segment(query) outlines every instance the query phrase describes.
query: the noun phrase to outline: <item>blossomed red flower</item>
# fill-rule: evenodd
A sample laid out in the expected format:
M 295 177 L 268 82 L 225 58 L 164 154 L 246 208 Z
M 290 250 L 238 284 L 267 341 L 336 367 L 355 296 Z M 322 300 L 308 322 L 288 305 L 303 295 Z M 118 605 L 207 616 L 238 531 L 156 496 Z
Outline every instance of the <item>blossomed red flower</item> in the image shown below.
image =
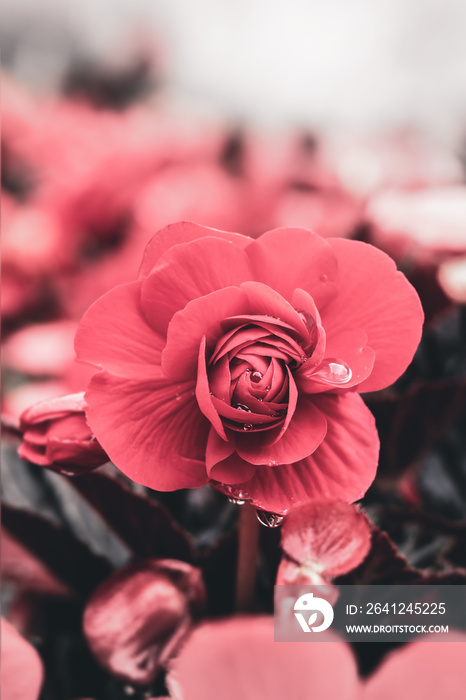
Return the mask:
M 145 250 L 139 281 L 117 287 L 97 301 L 85 314 L 76 337 L 77 357 L 102 369 L 92 379 L 86 395 L 89 424 L 100 443 L 119 468 L 134 480 L 159 491 L 201 486 L 207 482 L 233 496 L 250 499 L 256 507 L 283 513 L 294 503 L 312 499 L 353 501 L 362 496 L 374 477 L 378 454 L 378 440 L 373 418 L 356 391 L 373 391 L 389 385 L 407 368 L 421 334 L 422 312 L 416 293 L 385 253 L 363 243 L 339 239 L 325 240 L 302 228 L 275 229 L 256 239 L 184 223 L 166 227 L 154 237 Z

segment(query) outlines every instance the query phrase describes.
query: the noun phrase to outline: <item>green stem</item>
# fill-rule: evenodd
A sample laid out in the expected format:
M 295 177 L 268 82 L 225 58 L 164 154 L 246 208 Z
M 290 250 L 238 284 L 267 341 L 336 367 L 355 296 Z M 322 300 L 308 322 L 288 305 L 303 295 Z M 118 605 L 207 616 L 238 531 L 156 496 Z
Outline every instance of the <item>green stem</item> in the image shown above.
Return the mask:
M 253 608 L 258 556 L 259 532 L 260 526 L 253 507 L 247 503 L 241 506 L 240 505 L 238 551 L 236 585 L 236 608 L 237 612 L 250 612 Z

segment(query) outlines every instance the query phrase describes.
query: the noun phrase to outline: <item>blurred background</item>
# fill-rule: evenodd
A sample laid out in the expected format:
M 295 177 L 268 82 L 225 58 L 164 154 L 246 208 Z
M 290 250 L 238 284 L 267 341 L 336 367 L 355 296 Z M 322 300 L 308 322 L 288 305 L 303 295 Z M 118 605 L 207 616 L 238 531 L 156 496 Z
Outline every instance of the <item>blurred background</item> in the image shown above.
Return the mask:
M 380 0 L 376 4 L 366 0 L 197 0 L 83 0 L 71 3 L 60 0 L 4 0 L 1 36 L 4 65 L 36 88 L 54 88 L 74 61 L 102 61 L 118 66 L 132 53 L 157 57 L 157 67 L 163 66 L 164 85 L 174 97 L 190 100 L 226 117 L 268 125 L 352 128 L 376 128 L 420 126 L 451 140 L 463 134 L 466 109 L 466 4 L 460 0 Z

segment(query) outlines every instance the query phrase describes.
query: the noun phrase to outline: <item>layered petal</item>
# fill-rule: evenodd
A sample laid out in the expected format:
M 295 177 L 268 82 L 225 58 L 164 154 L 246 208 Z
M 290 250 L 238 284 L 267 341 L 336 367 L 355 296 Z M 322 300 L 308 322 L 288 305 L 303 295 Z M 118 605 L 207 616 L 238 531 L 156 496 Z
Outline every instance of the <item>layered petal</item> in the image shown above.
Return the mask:
M 141 305 L 146 319 L 154 330 L 165 335 L 170 321 L 174 314 L 185 307 L 189 301 L 226 287 L 237 286 L 251 278 L 252 272 L 248 257 L 243 251 L 228 240 L 206 236 L 193 242 L 174 246 L 162 255 L 143 284 L 141 294 Z
M 194 393 L 194 382 L 174 383 L 162 377 L 142 380 L 121 378 L 102 371 L 93 377 L 86 394 L 89 421 L 98 439 L 111 459 L 121 471 L 136 482 L 157 490 L 167 491 L 183 488 L 192 488 L 204 485 L 207 481 L 205 466 L 205 453 L 209 424 L 198 409 Z
M 238 453 L 243 459 L 256 465 L 266 465 L 270 467 L 286 464 L 300 460 L 312 454 L 324 440 L 327 430 L 327 421 L 324 414 L 309 400 L 305 397 L 301 397 L 297 402 L 296 408 L 288 426 L 284 431 L 280 431 L 278 435 L 272 431 L 258 432 L 245 434 L 237 432 L 232 437 Z M 264 473 L 263 466 L 259 472 Z
M 264 234 L 248 246 L 246 251 L 252 263 L 256 279 L 273 288 L 290 301 L 296 288 L 300 288 L 311 294 L 318 308 L 322 309 L 325 305 L 337 292 L 334 284 L 337 274 L 337 261 L 332 249 L 324 239 L 308 230 L 300 228 L 278 228 Z
M 322 311 L 322 320 L 328 339 L 348 330 L 361 329 L 367 334 L 367 343 L 375 352 L 375 361 L 371 374 L 359 387 L 359 391 L 375 391 L 390 385 L 402 374 L 412 359 L 420 339 L 422 330 L 423 312 L 417 293 L 402 273 L 397 271 L 393 260 L 376 248 L 361 242 L 342 239 L 327 239 L 338 261 L 338 274 L 337 278 L 338 294 Z
M 252 240 L 248 237 L 240 234 L 222 231 L 189 222 L 182 222 L 171 224 L 162 229 L 150 240 L 145 249 L 140 269 L 139 276 L 143 278 L 148 276 L 162 255 L 173 246 L 184 243 L 188 243 L 207 236 L 219 238 L 231 242 L 236 246 L 242 249 L 248 246 Z
M 162 368 L 166 375 L 176 380 L 185 380 L 195 378 L 201 340 L 205 335 L 207 349 L 212 351 L 221 332 L 221 324 L 224 319 L 238 314 L 245 310 L 247 303 L 245 292 L 235 287 L 229 287 L 212 293 L 189 302 L 186 307 L 176 313 L 169 324 L 167 336 L 167 343 L 162 355 Z
M 313 397 L 317 406 L 327 421 L 327 433 L 325 439 L 312 455 L 293 464 L 275 467 L 272 469 L 258 468 L 253 478 L 244 488 L 254 505 L 262 509 L 278 513 L 285 513 L 293 504 L 307 501 L 342 500 L 350 503 L 361 498 L 374 479 L 378 460 L 379 442 L 374 419 L 359 395 L 352 392 L 342 394 L 324 394 Z
M 207 445 L 206 456 L 206 467 L 209 478 L 227 484 L 236 484 L 248 481 L 253 477 L 255 471 L 255 467 L 241 458 L 235 451 L 232 444 L 224 441 L 220 438 L 214 429 L 211 429 Z
M 119 376 L 144 379 L 154 375 L 152 370 L 160 365 L 160 359 L 165 340 L 149 326 L 143 315 L 140 303 L 142 281 L 132 283 L 116 287 L 96 301 L 83 316 L 75 338 L 75 347 L 78 360 L 90 363 Z

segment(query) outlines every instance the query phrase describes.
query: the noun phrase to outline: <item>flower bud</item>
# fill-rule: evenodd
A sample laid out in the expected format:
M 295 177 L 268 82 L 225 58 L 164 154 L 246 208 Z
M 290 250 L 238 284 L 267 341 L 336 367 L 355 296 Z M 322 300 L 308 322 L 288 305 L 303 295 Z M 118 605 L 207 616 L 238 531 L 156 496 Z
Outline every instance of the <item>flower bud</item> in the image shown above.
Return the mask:
M 20 419 L 20 426 L 23 433 L 23 441 L 18 450 L 20 457 L 36 464 L 64 473 L 80 474 L 100 466 L 108 461 L 108 457 L 92 433 L 86 421 L 84 393 L 78 393 L 39 402 L 24 411 Z
M 125 682 L 138 685 L 150 684 L 177 650 L 179 644 L 203 609 L 205 601 L 205 590 L 200 570 L 180 561 L 165 559 L 146 559 L 130 565 L 116 572 L 94 592 L 85 609 L 83 623 L 84 633 L 91 650 L 99 663 L 115 677 Z

